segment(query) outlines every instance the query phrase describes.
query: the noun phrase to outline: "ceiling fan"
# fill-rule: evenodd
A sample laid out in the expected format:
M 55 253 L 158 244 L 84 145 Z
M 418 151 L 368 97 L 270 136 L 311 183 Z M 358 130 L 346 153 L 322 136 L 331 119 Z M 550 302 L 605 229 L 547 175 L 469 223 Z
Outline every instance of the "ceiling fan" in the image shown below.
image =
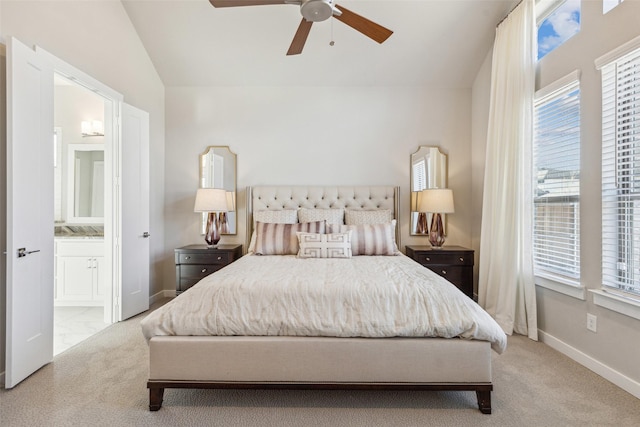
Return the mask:
M 333 17 L 358 31 L 368 37 L 381 44 L 394 32 L 361 16 L 345 8 L 334 3 L 334 0 L 209 0 L 214 7 L 228 7 L 251 6 L 282 4 L 288 4 L 299 5 L 301 13 L 303 17 L 287 53 L 287 55 L 296 55 L 301 53 L 313 23 L 323 21 Z

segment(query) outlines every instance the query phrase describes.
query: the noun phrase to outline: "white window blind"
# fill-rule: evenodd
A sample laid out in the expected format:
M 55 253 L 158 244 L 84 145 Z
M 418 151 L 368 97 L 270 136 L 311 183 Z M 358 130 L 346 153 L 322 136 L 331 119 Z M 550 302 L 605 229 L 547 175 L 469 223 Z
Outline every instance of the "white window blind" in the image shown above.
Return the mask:
M 560 278 L 568 278 L 567 282 L 574 284 L 580 276 L 580 89 L 578 80 L 572 80 L 553 90 L 544 90 L 544 95 L 537 95 L 534 107 L 535 121 L 533 150 L 534 186 L 534 212 L 533 249 L 535 274 L 540 275 L 549 275 Z
M 412 188 L 412 191 L 419 191 L 423 190 L 427 188 L 426 163 L 424 159 L 421 160 L 413 164 L 413 168 L 412 175 L 414 180 L 413 181 L 414 188 Z
M 640 295 L 640 47 L 610 62 L 602 67 L 602 121 L 603 140 L 602 145 L 602 198 L 603 284 L 607 287 L 634 294 Z

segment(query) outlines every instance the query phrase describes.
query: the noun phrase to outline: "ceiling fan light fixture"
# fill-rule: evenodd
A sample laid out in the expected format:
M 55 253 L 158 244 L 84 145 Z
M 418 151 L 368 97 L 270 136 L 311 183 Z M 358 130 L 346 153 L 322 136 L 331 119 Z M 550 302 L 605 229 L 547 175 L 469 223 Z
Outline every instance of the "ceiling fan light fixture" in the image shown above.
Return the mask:
M 320 22 L 329 19 L 333 15 L 334 9 L 331 0 L 307 0 L 302 3 L 301 8 L 301 13 L 305 20 L 312 22 Z

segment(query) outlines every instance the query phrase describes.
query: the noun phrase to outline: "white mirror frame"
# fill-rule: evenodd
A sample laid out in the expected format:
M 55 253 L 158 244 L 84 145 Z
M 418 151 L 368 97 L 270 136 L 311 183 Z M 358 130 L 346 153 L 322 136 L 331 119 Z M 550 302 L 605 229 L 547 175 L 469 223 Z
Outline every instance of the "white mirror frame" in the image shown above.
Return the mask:
M 75 214 L 76 201 L 77 181 L 79 179 L 76 175 L 75 157 L 75 153 L 79 151 L 104 151 L 104 144 L 68 144 L 67 149 L 67 165 L 66 218 L 66 222 L 72 224 L 91 224 L 104 223 L 104 216 L 80 216 Z M 102 181 L 97 184 L 102 191 L 101 197 L 104 201 L 104 164 L 103 162 Z M 104 213 L 104 204 L 103 211 Z

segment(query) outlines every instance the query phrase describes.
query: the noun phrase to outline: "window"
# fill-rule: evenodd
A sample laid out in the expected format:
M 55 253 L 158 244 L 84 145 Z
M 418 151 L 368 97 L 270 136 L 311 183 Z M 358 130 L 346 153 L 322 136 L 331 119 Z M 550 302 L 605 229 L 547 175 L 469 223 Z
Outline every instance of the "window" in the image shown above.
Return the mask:
M 602 74 L 602 182 L 602 205 L 603 283 L 606 288 L 640 295 L 640 39 L 635 39 L 633 49 L 604 64 L 601 68 Z
M 603 14 L 605 14 L 617 6 L 625 0 L 603 0 Z
M 412 176 L 414 178 L 412 191 L 420 191 L 427 188 L 426 163 L 424 159 L 422 159 L 417 162 L 413 164 L 412 169 L 413 167 Z
M 534 108 L 533 175 L 535 181 L 533 194 L 534 202 L 533 240 L 534 270 L 536 275 L 551 277 L 564 283 L 579 285 L 580 271 L 580 90 L 577 72 L 562 79 L 537 93 Z
M 538 47 L 538 59 L 540 59 L 579 32 L 580 28 L 581 8 L 581 0 L 542 0 L 536 6 L 538 13 L 538 33 L 537 37 Z

